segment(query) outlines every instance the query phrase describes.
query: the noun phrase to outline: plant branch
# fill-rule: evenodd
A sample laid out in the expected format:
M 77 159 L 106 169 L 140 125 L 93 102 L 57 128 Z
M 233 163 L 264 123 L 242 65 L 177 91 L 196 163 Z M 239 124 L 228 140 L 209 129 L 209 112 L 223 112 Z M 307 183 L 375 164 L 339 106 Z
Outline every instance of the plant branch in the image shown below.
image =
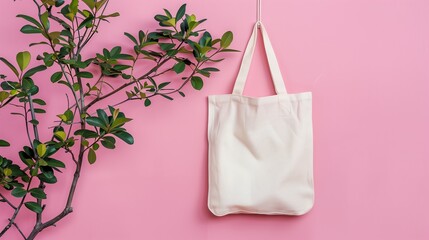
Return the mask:
M 28 117 L 27 105 L 28 104 L 24 103 L 24 118 L 26 130 L 27 137 L 31 147 L 34 148 L 33 143 L 31 139 L 30 132 L 29 128 L 28 123 L 29 122 Z
M 3 201 L 7 203 L 11 208 L 16 209 L 16 208 L 4 195 L 0 193 L 0 197 L 4 200 Z
M 17 224 L 14 222 L 12 223 L 13 225 L 18 231 L 24 239 L 25 240 L 27 240 L 26 236 L 24 234 Z M 9 219 L 8 219 L 9 221 L 11 220 Z
M 9 222 L 0 233 L 0 237 L 2 237 L 10 228 L 13 224 L 17 216 L 21 209 L 28 194 L 27 192 L 22 198 L 18 206 L 16 207 L 14 212 L 12 216 L 9 220 Z M 30 188 L 33 177 L 30 177 L 26 190 L 28 193 L 29 188 Z
M 34 106 L 31 94 L 29 94 L 28 97 L 32 120 L 33 120 L 37 121 L 34 109 Z M 39 140 L 39 136 L 37 124 L 32 124 L 33 126 L 33 130 L 35 139 L 38 140 Z
M 116 89 L 112 91 L 107 94 L 100 97 L 94 99 L 94 100 L 87 104 L 86 109 L 87 110 L 88 109 L 96 103 L 111 96 L 125 88 L 133 84 L 138 81 L 145 79 L 152 73 L 156 71 L 164 64 L 169 60 L 172 58 L 167 58 L 158 64 L 148 72 L 142 76 L 137 79 L 133 81 L 131 81 L 120 86 Z
M 0 201 L 8 204 L 14 211 L 7 225 L 0 233 L 0 237 L 14 225 L 25 240 L 33 240 L 43 230 L 54 225 L 73 211 L 72 206 L 87 151 L 102 139 L 108 139 L 105 134 L 112 133 L 130 145 L 135 141 L 122 125 L 128 121 L 118 109 L 111 110 L 112 117 L 98 112 L 98 117 L 88 115 L 89 109 L 96 104 L 128 88 L 133 89 L 129 98 L 115 105 L 134 100 L 151 98 L 158 95 L 171 99 L 168 95 L 178 92 L 187 84 L 198 74 L 208 77 L 211 70 L 207 69 L 206 74 L 198 68 L 218 52 L 213 47 L 210 34 L 205 32 L 199 41 L 194 41 L 188 38 L 198 36 L 198 31 L 192 31 L 202 20 L 197 22 L 194 16 L 182 13 L 173 26 L 175 32 L 167 28 L 148 33 L 139 32 L 138 37 L 126 34 L 135 44 L 135 54 L 121 53 L 121 49 L 118 45 L 110 50 L 103 50 L 102 58 L 99 53 L 96 58 L 81 59 L 85 48 L 98 31 L 102 21 L 119 14 L 104 15 L 110 0 L 97 1 L 84 5 L 77 6 L 77 0 L 60 8 L 64 1 L 49 1 L 33 0 L 37 7 L 38 21 L 25 15 L 24 18 L 34 24 L 34 28 L 26 27 L 22 33 L 39 33 L 49 40 L 41 43 L 47 43 L 53 51 L 37 56 L 38 61 L 43 59 L 45 66 L 50 67 L 53 60 L 60 67 L 62 77 L 59 73 L 50 77 L 66 85 L 72 91 L 73 97 L 67 100 L 67 110 L 64 115 L 60 115 L 61 121 L 54 121 L 56 131 L 61 126 L 61 133 L 55 132 L 50 141 L 36 149 L 35 145 L 40 141 L 34 104 L 43 105 L 43 100 L 38 100 L 29 95 L 10 96 L 0 107 L 11 104 L 14 98 L 19 98 L 24 112 L 27 136 L 32 149 L 24 148 L 24 154 L 20 151 L 20 156 L 25 163 L 27 158 L 35 159 L 35 165 L 31 164 L 24 169 L 25 176 L 19 176 L 27 186 L 13 192 L 14 196 L 24 195 L 16 206 L 0 194 Z M 46 194 L 36 197 L 39 208 L 36 208 L 34 202 L 29 203 L 25 202 L 32 184 L 42 190 L 49 181 L 39 176 L 48 176 L 47 171 L 58 170 L 54 166 L 64 167 L 62 160 L 50 159 L 51 155 L 61 149 L 70 154 L 65 159 L 72 159 L 75 164 L 72 182 L 68 186 L 69 190 L 64 208 L 52 217 L 41 219 L 45 209 L 44 198 Z M 173 70 L 180 71 L 176 68 L 186 68 L 192 73 L 176 88 L 168 88 L 166 83 L 158 83 L 154 78 Z M 23 205 L 37 213 L 36 222 L 27 239 L 15 221 Z M 142 58 L 138 58 L 142 53 L 148 60 L 155 60 L 140 78 L 134 75 L 135 68 Z M 21 70 L 18 79 L 18 86 L 24 86 L 23 74 L 32 77 L 35 73 L 23 69 L 23 64 L 25 57 L 17 62 Z M 91 63 L 100 63 L 102 73 L 98 79 L 85 79 L 92 76 L 93 71 L 86 69 Z M 197 63 L 190 59 L 179 58 L 180 53 L 189 53 L 191 50 L 179 51 L 184 43 L 191 47 Z M 104 77 L 121 75 L 124 80 L 119 87 L 113 87 Z M 46 17 L 60 25 L 62 29 L 50 30 Z M 161 50 L 142 49 L 155 43 Z M 176 60 L 180 65 L 175 68 L 168 65 L 170 60 Z M 212 41 L 227 41 L 223 46 L 227 45 L 232 36 Z M 92 150 L 88 156 L 90 163 L 95 159 Z M 122 64 L 121 60 L 133 60 L 132 66 L 128 63 Z M 112 132 L 99 130 L 111 128 L 105 126 L 114 126 Z M 180 19 L 186 27 L 177 28 Z M 37 196 L 37 189 L 31 189 L 31 195 Z M 91 125 L 102 125 L 92 130 L 86 119 Z M 93 143 L 89 144 L 85 137 L 90 137 Z M 215 54 L 208 56 L 210 50 L 215 50 Z M 88 81 L 89 91 L 83 87 Z M 103 88 L 104 84 L 109 85 L 112 89 Z M 111 148 L 102 141 L 104 148 Z M 33 125 L 33 137 L 29 124 Z M 74 128 L 81 131 L 73 134 Z M 105 123 L 98 124 L 96 118 Z M 173 18 L 166 10 L 169 19 Z M 87 15 L 89 9 L 93 16 Z M 161 26 L 167 25 L 159 20 Z M 16 72 L 14 66 L 9 67 Z M 153 86 L 148 86 L 149 80 Z M 185 5 L 180 8 L 184 11 Z M 35 176 L 39 178 L 36 183 Z

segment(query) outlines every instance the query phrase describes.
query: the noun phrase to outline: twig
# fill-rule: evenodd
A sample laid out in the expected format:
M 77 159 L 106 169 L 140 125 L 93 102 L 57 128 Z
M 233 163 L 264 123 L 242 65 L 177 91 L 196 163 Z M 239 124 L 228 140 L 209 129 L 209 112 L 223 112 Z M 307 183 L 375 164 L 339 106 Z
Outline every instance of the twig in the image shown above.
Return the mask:
M 0 197 L 5 201 L 3 202 L 6 202 L 11 208 L 16 209 L 16 208 L 5 196 L 0 193 Z
M 19 204 L 16 208 L 12 216 L 9 220 L 9 222 L 0 233 L 0 237 L 2 237 L 10 228 L 13 224 L 15 220 L 23 205 L 28 193 L 27 192 L 22 198 Z M 30 177 L 26 190 L 28 192 L 29 188 L 30 188 L 33 177 Z
M 31 147 L 32 148 L 34 149 L 33 142 L 32 143 L 31 139 L 28 123 L 28 113 L 26 105 L 26 103 L 24 103 L 24 118 L 26 130 L 27 137 Z
M 24 234 L 19 227 L 15 222 L 12 222 L 13 225 L 18 231 L 24 239 L 24 240 L 28 240 L 27 239 Z M 8 219 L 9 221 L 12 219 Z
M 79 51 L 78 49 L 77 54 L 80 54 L 81 49 L 83 49 L 90 40 L 98 30 L 99 24 L 100 26 L 101 19 L 99 19 L 97 23 L 97 24 L 93 25 L 95 26 L 94 31 L 91 30 L 87 38 L 82 44 L 78 44 L 79 47 L 80 45 Z M 102 9 L 101 15 L 103 15 L 108 5 L 110 0 L 107 0 L 105 4 L 104 3 L 103 11 Z
M 147 73 L 140 77 L 134 81 L 131 81 L 120 86 L 115 90 L 107 94 L 95 99 L 86 105 L 85 110 L 89 109 L 92 106 L 96 103 L 102 100 L 111 96 L 125 88 L 133 84 L 137 81 L 139 81 L 147 78 L 150 74 L 154 72 L 169 60 L 172 58 L 167 58 L 162 62 L 157 65 L 153 68 Z
M 35 113 L 34 108 L 33 102 L 31 94 L 29 94 L 28 97 L 32 120 L 33 120 L 37 121 Z M 33 129 L 34 135 L 36 140 L 39 140 L 39 136 L 38 131 L 37 124 L 31 124 L 33 125 Z

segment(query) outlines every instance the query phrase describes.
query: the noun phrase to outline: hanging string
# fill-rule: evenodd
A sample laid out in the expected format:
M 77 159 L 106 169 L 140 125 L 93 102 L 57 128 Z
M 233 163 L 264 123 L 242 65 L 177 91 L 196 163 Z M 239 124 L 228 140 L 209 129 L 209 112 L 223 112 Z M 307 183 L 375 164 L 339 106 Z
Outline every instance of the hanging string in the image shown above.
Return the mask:
M 257 21 L 258 27 L 260 27 L 261 19 L 262 21 L 261 16 L 261 10 L 262 0 L 257 0 Z

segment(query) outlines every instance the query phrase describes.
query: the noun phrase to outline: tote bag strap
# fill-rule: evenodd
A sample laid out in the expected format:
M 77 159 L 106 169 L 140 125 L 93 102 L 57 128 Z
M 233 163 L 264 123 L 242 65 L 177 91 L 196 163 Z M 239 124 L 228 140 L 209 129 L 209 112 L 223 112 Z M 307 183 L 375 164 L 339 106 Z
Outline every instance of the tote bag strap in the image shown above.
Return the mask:
M 258 31 L 260 28 L 262 35 L 265 51 L 268 61 L 269 67 L 273 81 L 276 93 L 279 94 L 287 94 L 286 88 L 281 74 L 277 59 L 267 33 L 262 23 L 263 22 L 258 21 L 255 25 L 251 36 L 246 47 L 243 57 L 239 72 L 234 86 L 233 93 L 234 94 L 242 95 L 253 56 L 254 51 L 256 47 Z

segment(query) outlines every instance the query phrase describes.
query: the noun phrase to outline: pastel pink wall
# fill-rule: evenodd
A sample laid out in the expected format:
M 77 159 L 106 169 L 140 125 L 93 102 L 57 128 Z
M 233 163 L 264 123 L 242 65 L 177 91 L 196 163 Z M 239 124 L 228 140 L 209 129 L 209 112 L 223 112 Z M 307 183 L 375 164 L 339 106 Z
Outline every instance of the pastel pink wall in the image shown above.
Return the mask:
M 302 240 L 359 240 L 364 239 L 429 240 L 429 25 L 429 1 L 421 0 L 323 0 L 265 0 L 263 4 L 263 20 L 272 40 L 290 92 L 312 91 L 314 107 L 314 151 L 316 202 L 313 211 L 301 217 L 261 216 L 242 215 L 219 218 L 212 216 L 206 207 L 207 177 L 207 143 L 206 138 L 207 96 L 211 94 L 230 93 L 242 54 L 231 54 L 219 66 L 221 71 L 208 80 L 202 92 L 186 89 L 187 97 L 171 102 L 158 98 L 149 109 L 135 102 L 121 108 L 135 120 L 128 125 L 135 137 L 136 145 L 119 144 L 117 151 L 104 151 L 95 165 L 85 164 L 74 205 L 75 212 L 59 223 L 57 228 L 51 228 L 42 233 L 39 239 L 132 240 L 148 239 L 219 240 L 293 239 Z M 129 46 L 122 32 L 156 28 L 152 17 L 164 8 L 177 9 L 183 2 L 170 0 L 154 1 L 129 0 L 125 1 L 113 0 L 108 10 L 120 12 L 122 16 L 105 25 L 92 45 L 93 51 L 116 45 Z M 255 2 L 247 0 L 215 0 L 209 1 L 187 0 L 189 11 L 208 19 L 206 27 L 216 36 L 229 29 L 236 35 L 232 48 L 243 50 L 255 19 Z M 26 50 L 32 36 L 24 36 L 18 32 L 24 22 L 13 17 L 19 13 L 31 14 L 34 10 L 31 1 L 17 0 L 1 0 L 0 5 L 0 55 L 12 59 L 18 51 Z M 246 91 L 247 95 L 270 95 L 273 91 L 261 46 L 259 46 Z M 1 113 L 0 137 L 13 140 L 11 149 L 0 153 L 11 158 L 17 158 L 15 152 L 26 142 L 18 118 L 8 115 L 11 108 Z M 51 216 L 62 207 L 71 174 L 67 172 L 56 187 L 47 189 L 50 198 L 47 213 Z M 53 114 L 45 119 L 53 122 L 55 113 L 65 106 L 64 94 L 45 90 L 41 93 L 52 103 L 46 108 Z M 0 225 L 6 224 L 5 216 L 11 212 L 0 206 Z M 11 240 L 20 239 L 16 231 L 12 230 L 4 239 Z M 19 217 L 20 222 L 33 221 L 33 216 L 26 213 Z M 47 73 L 37 80 L 41 85 L 49 81 Z

